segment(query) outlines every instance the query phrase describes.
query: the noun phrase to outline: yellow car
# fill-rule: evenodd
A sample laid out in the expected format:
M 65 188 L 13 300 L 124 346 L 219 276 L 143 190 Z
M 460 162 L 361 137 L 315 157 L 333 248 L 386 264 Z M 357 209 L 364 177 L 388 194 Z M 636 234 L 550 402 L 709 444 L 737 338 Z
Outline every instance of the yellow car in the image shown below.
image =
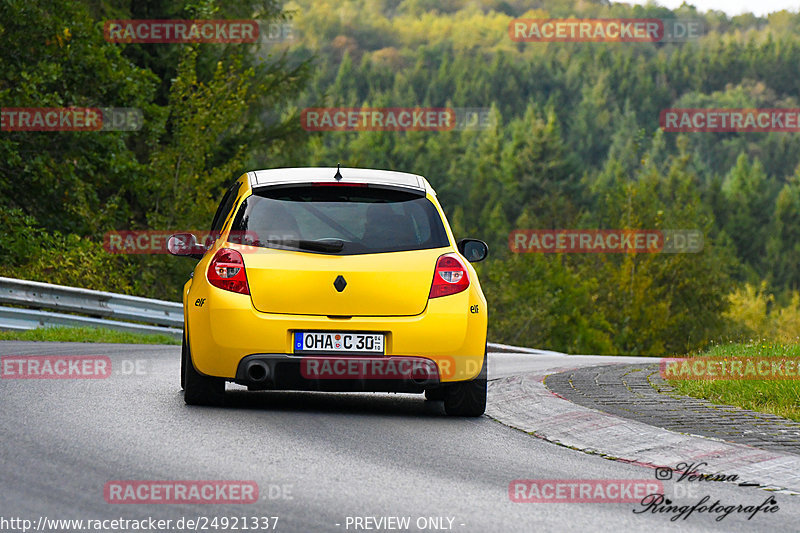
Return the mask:
M 211 232 L 219 237 L 206 249 L 197 245 L 194 235 L 187 233 L 170 236 L 169 253 L 200 259 L 183 291 L 184 319 L 182 374 L 185 402 L 192 405 L 223 405 L 227 380 L 252 390 L 359 391 L 425 393 L 427 400 L 442 401 L 448 415 L 481 416 L 486 408 L 487 305 L 472 264 L 485 258 L 489 250 L 484 242 L 470 238 L 456 242 L 431 186 L 422 176 L 390 171 L 338 167 L 273 169 L 249 172 L 239 178 L 226 193 L 214 217 Z

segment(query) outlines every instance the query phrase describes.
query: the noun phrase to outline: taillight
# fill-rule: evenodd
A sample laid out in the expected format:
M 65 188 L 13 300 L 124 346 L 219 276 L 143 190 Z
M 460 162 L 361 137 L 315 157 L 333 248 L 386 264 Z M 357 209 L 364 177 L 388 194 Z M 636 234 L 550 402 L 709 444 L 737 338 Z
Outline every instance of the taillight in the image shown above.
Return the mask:
M 439 257 L 436 266 L 432 285 L 430 290 L 429 299 L 455 294 L 463 291 L 468 288 L 470 283 L 467 271 L 460 259 L 454 254 L 447 254 Z
M 211 285 L 225 290 L 243 294 L 250 294 L 247 278 L 245 273 L 244 262 L 242 256 L 238 251 L 226 248 L 222 248 L 217 251 L 212 260 L 209 267 L 207 277 Z

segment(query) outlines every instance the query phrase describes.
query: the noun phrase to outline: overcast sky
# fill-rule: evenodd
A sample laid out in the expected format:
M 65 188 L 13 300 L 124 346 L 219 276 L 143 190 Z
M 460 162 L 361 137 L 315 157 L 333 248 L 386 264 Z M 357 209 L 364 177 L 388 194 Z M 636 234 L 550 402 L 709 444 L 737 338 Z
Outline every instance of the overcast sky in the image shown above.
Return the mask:
M 796 13 L 800 7 L 800 0 L 690 0 L 687 3 L 696 7 L 699 11 L 718 10 L 724 11 L 729 16 L 738 15 L 746 12 L 750 12 L 760 16 L 773 12 L 785 9 Z M 655 0 L 656 4 L 673 9 L 678 7 L 683 4 L 684 0 Z M 645 4 L 648 0 L 624 0 L 624 3 L 635 4 Z

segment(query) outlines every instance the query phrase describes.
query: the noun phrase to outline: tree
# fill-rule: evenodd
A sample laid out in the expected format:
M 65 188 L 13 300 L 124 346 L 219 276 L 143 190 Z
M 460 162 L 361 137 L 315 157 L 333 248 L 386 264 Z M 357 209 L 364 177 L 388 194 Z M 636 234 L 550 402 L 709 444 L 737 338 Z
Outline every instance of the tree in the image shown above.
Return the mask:
M 774 210 L 774 221 L 768 245 L 768 256 L 771 267 L 771 279 L 773 286 L 787 288 L 794 290 L 800 289 L 800 228 L 800 166 L 794 177 L 782 188 L 776 200 Z
M 722 189 L 724 211 L 718 213 L 720 225 L 731 238 L 736 248 L 738 257 L 755 271 L 758 279 L 764 279 L 772 266 L 765 261 L 766 255 L 766 243 L 770 232 L 772 209 L 774 194 L 760 163 L 757 158 L 752 164 L 743 152 L 737 160 L 736 165 L 725 178 Z

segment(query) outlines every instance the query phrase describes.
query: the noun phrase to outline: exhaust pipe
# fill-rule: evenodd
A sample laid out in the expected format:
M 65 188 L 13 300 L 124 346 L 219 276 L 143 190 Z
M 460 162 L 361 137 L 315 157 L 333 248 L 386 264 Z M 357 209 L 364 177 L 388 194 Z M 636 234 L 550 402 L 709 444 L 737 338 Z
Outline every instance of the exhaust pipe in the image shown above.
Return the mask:
M 420 364 L 413 369 L 410 376 L 410 381 L 416 385 L 421 386 L 426 386 L 433 385 L 438 383 L 438 367 L 432 362 L 424 362 L 426 363 Z
M 268 365 L 262 361 L 257 360 L 249 362 L 245 370 L 248 380 L 259 383 L 265 381 L 269 377 L 270 369 Z

